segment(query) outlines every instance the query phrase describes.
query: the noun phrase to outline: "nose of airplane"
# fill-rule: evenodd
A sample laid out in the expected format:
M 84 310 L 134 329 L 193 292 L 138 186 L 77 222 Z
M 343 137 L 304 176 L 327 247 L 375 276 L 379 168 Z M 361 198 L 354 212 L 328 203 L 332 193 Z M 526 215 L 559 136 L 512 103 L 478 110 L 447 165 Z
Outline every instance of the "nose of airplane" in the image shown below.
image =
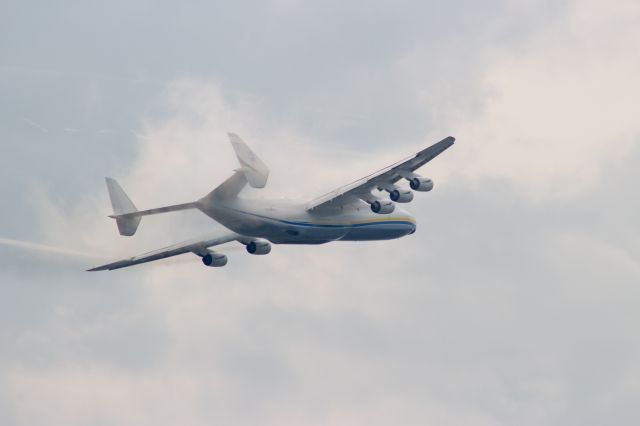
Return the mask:
M 409 218 L 412 220 L 408 221 L 407 225 L 409 229 L 408 235 L 409 233 L 409 235 L 414 233 L 415 232 L 417 227 L 415 219 L 412 217 Z
M 408 235 L 409 234 L 413 234 L 416 230 L 417 225 L 415 217 L 410 214 L 409 212 L 402 208 L 396 205 L 396 211 L 398 215 L 406 219 L 407 225 L 409 229 Z

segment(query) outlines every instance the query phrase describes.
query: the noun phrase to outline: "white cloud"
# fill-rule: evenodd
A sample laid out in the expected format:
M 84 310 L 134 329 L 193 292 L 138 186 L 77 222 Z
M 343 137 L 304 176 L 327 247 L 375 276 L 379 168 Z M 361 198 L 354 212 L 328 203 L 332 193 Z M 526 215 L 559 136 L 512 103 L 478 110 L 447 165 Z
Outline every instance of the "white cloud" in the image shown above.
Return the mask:
M 640 129 L 635 106 L 640 95 L 640 83 L 636 76 L 640 63 L 640 57 L 634 53 L 640 51 L 640 6 L 634 1 L 619 2 L 614 8 L 598 1 L 576 1 L 571 3 L 565 19 L 555 19 L 542 26 L 529 38 L 502 48 L 488 48 L 483 54 L 488 65 L 484 71 L 484 85 L 488 96 L 484 109 L 477 117 L 457 116 L 450 121 L 460 142 L 455 165 L 460 173 L 474 178 L 485 177 L 507 179 L 536 200 L 546 200 L 583 194 L 596 184 L 598 179 L 606 178 L 608 168 L 616 167 L 639 141 Z
M 132 374 L 118 370 L 103 368 L 69 366 L 62 369 L 40 371 L 36 370 L 17 369 L 9 371 L 6 380 L 11 392 L 18 421 L 23 424 L 69 425 L 74 424 L 129 424 L 146 425 L 169 424 L 188 424 L 192 425 L 207 424 L 199 415 L 198 396 L 199 388 L 192 375 L 178 372 L 160 372 Z
M 229 250 L 230 265 L 217 271 L 202 267 L 194 256 L 113 273 L 87 275 L 83 286 L 105 280 L 136 288 L 128 305 L 115 315 L 85 317 L 77 312 L 79 306 L 63 304 L 56 309 L 51 326 L 22 332 L 19 349 L 40 353 L 47 348 L 52 358 L 41 367 L 22 361 L 4 367 L 7 392 L 18 419 L 29 424 L 116 424 L 133 420 L 138 424 L 217 423 L 250 424 L 387 424 L 392 418 L 415 424 L 424 419 L 442 424 L 553 424 L 585 401 L 602 398 L 601 393 L 580 394 L 579 384 L 563 374 L 571 359 L 601 340 L 584 326 L 597 327 L 601 319 L 585 316 L 582 307 L 605 300 L 607 324 L 620 324 L 611 307 L 621 301 L 619 293 L 603 299 L 597 281 L 568 283 L 568 276 L 583 262 L 594 266 L 583 281 L 610 265 L 616 265 L 620 281 L 637 275 L 637 264 L 611 246 L 603 259 L 598 256 L 603 246 L 594 239 L 570 232 L 557 239 L 513 199 L 503 200 L 511 214 L 501 218 L 491 194 L 449 184 L 413 205 L 421 217 L 419 233 L 407 239 L 389 242 L 301 247 L 276 246 L 268 257 L 250 257 L 240 249 Z M 185 79 L 169 87 L 159 104 L 163 117 L 150 112 L 129 173 L 119 176 L 136 203 L 144 207 L 186 201 L 203 195 L 229 174 L 235 163 L 224 132 L 230 127 L 244 136 L 273 169 L 270 193 L 324 187 L 331 178 L 337 184 L 352 176 L 351 158 L 301 141 L 295 132 L 263 124 L 248 101 L 232 103 L 215 85 Z M 42 220 L 52 229 L 52 242 L 67 238 L 85 247 L 114 247 L 126 255 L 189 236 L 212 222 L 179 213 L 143 222 L 142 232 L 132 240 L 118 238 L 114 224 L 95 211 L 106 209 L 106 193 L 94 195 L 70 214 L 49 206 Z M 119 354 L 151 332 L 151 323 L 162 331 L 149 352 L 128 354 L 139 361 L 122 361 Z M 597 378 L 597 388 L 614 389 L 623 401 L 635 393 L 633 382 L 604 374 Z M 375 153 L 356 167 L 364 171 L 393 154 Z M 612 345 L 628 344 L 629 335 L 622 329 Z M 591 363 L 573 367 L 573 374 L 582 378 Z M 633 372 L 633 363 L 625 359 L 620 369 Z M 557 261 L 572 256 L 567 268 Z M 327 178 L 321 169 L 338 171 Z M 130 333 L 120 342 L 115 336 Z M 97 356 L 102 347 L 109 355 Z
M 514 47 L 482 52 L 487 63 L 485 86 L 492 95 L 477 117 L 444 102 L 443 124 L 460 142 L 424 172 L 438 181 L 437 190 L 418 199 L 411 207 L 419 220 L 418 234 L 397 241 L 308 247 L 276 246 L 268 257 L 249 257 L 240 245 L 228 250 L 230 265 L 220 269 L 203 268 L 195 255 L 110 273 L 55 276 L 45 262 L 46 284 L 16 286 L 16 308 L 9 313 L 19 315 L 20 301 L 42 298 L 42 323 L 30 319 L 7 333 L 16 353 L 0 368 L 3 378 L 1 393 L 16 415 L 16 424 L 390 424 L 548 424 L 623 423 L 633 410 L 624 405 L 637 399 L 637 340 L 632 325 L 636 322 L 638 264 L 633 253 L 593 235 L 588 225 L 559 223 L 546 207 L 579 211 L 579 205 L 546 203 L 555 196 L 580 194 L 596 202 L 590 187 L 603 173 L 607 164 L 620 164 L 638 132 L 631 105 L 638 88 L 632 80 L 638 31 L 634 27 L 637 8 L 631 1 L 620 5 L 618 13 L 595 2 L 575 2 L 564 25 L 554 21 Z M 263 120 L 261 99 L 226 92 L 209 81 L 185 78 L 169 85 L 151 108 L 138 134 L 135 158 L 123 158 L 122 169 L 114 173 L 139 208 L 193 200 L 209 192 L 237 166 L 225 132 L 239 132 L 273 170 L 268 189 L 256 194 L 314 196 L 407 154 L 407 146 L 338 147 L 302 134 L 299 126 Z M 40 196 L 41 222 L 51 244 L 122 257 L 194 236 L 216 224 L 196 212 L 145 218 L 136 238 L 120 238 L 110 218 L 106 188 L 70 208 Z M 418 66 L 418 54 L 395 65 Z M 622 142 L 610 146 L 610 134 Z

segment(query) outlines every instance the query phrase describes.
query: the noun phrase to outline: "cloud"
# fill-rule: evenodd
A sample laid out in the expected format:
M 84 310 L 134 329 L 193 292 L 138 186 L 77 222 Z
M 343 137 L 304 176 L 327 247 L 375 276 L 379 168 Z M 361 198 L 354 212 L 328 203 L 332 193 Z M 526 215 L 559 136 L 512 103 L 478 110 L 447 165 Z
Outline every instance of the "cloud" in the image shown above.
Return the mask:
M 72 367 L 57 371 L 37 371 L 17 369 L 8 373 L 7 381 L 17 397 L 14 409 L 19 423 L 40 424 L 44 421 L 48 424 L 56 425 L 69 424 L 104 424 L 105 420 L 110 424 L 122 423 L 151 424 L 187 423 L 196 425 L 205 423 L 197 415 L 197 395 L 199 390 L 192 377 L 178 373 L 166 375 L 148 374 L 142 373 L 134 375 L 117 370 L 101 369 L 76 369 Z M 48 402 L 42 405 L 38 404 L 39 400 Z
M 45 247 L 71 247 L 87 254 L 131 255 L 211 231 L 217 225 L 197 211 L 144 218 L 136 238 L 118 237 L 103 183 L 97 178 L 106 173 L 118 179 L 139 208 L 191 201 L 209 192 L 237 166 L 225 132 L 237 131 L 272 169 L 268 189 L 246 195 L 313 197 L 378 168 L 451 132 L 459 142 L 423 171 L 436 180 L 436 189 L 409 206 L 418 219 L 418 233 L 398 241 L 330 244 L 316 247 L 276 246 L 268 257 L 248 256 L 239 245 L 228 249 L 229 265 L 220 269 L 203 268 L 194 255 L 109 273 L 84 273 L 85 265 L 29 256 L 2 247 L 2 284 L 0 344 L 0 419 L 7 424 L 354 424 L 424 423 L 502 425 L 635 424 L 639 348 L 633 325 L 638 321 L 638 211 L 634 183 L 638 180 L 636 130 L 628 98 L 636 89 L 630 78 L 635 59 L 626 53 L 635 46 L 635 5 L 624 2 L 619 12 L 592 2 L 570 3 L 567 9 L 547 11 L 543 1 L 509 6 L 480 31 L 450 28 L 447 22 L 422 33 L 424 9 L 401 28 L 395 5 L 384 6 L 381 22 L 342 14 L 337 33 L 328 34 L 321 16 L 334 17 L 336 6 L 296 11 L 302 4 L 284 2 L 277 25 L 255 15 L 240 15 L 250 23 L 262 22 L 277 34 L 247 23 L 244 35 L 232 40 L 236 63 L 225 54 L 227 70 L 176 78 L 151 97 L 133 96 L 147 108 L 127 140 L 84 147 L 69 139 L 55 145 L 66 161 L 50 179 L 64 182 L 90 175 L 83 191 L 59 184 L 34 190 L 18 186 L 37 210 L 28 226 L 39 230 Z M 384 55 L 357 49 L 368 40 L 383 40 L 378 24 L 392 24 L 400 30 L 382 46 Z M 86 105 L 124 105 L 125 92 L 110 98 L 89 93 Z M 483 10 L 464 9 L 468 24 L 485 16 Z M 353 21 L 362 23 L 368 30 L 345 38 Z M 620 137 L 620 145 L 608 145 L 608 131 Z M 513 22 L 530 24 L 525 30 L 513 31 Z M 408 123 L 401 133 L 389 136 L 399 123 Z M 160 42 L 171 60 L 180 56 Z M 293 37 L 309 26 L 305 40 Z M 264 36 L 252 50 L 256 34 Z
M 512 46 L 485 49 L 485 56 L 491 63 L 484 71 L 484 85 L 488 97 L 482 112 L 465 123 L 460 123 L 457 134 L 466 148 L 460 152 L 458 167 L 467 176 L 507 179 L 538 200 L 580 195 L 588 191 L 607 175 L 607 170 L 622 162 L 639 140 L 640 130 L 634 111 L 635 100 L 640 94 L 640 86 L 634 76 L 640 64 L 638 57 L 630 53 L 640 49 L 640 9 L 635 2 L 623 2 L 612 12 L 597 1 L 571 2 L 565 19 L 551 21 L 525 41 Z
M 607 268 L 617 264 L 614 282 L 631 283 L 638 272 L 637 264 L 626 254 L 591 236 L 587 228 L 561 231 L 550 225 L 555 217 L 532 205 L 528 194 L 517 194 L 514 184 L 484 179 L 483 190 L 452 174 L 430 197 L 419 200 L 413 208 L 423 213 L 417 238 L 369 244 L 337 244 L 303 249 L 278 245 L 267 258 L 251 257 L 237 250 L 230 253 L 230 265 L 215 272 L 191 262 L 149 265 L 105 275 L 108 281 L 138 288 L 121 319 L 88 316 L 70 312 L 59 319 L 64 326 L 41 330 L 45 340 L 23 339 L 21 347 L 39 348 L 61 340 L 73 351 L 61 351 L 43 371 L 20 362 L 7 370 L 9 394 L 19 417 L 36 424 L 55 415 L 60 423 L 114 422 L 126 417 L 145 423 L 173 421 L 237 423 L 300 424 L 366 422 L 381 424 L 400 415 L 408 424 L 421 417 L 452 425 L 466 420 L 488 425 L 509 424 L 525 418 L 525 424 L 556 424 L 574 408 L 605 397 L 600 392 L 579 393 L 580 382 L 563 373 L 568 369 L 580 379 L 593 367 L 595 359 L 570 367 L 571 360 L 583 351 L 600 354 L 603 334 L 589 331 L 600 323 L 621 324 L 615 307 L 628 290 L 604 296 L 601 284 Z M 288 130 L 274 129 L 260 137 L 261 121 L 250 106 L 231 105 L 216 85 L 186 79 L 170 86 L 162 100 L 163 118 L 148 117 L 129 173 L 119 176 L 135 201 L 144 207 L 186 201 L 205 193 L 232 171 L 233 152 L 226 145 L 224 130 L 229 126 L 243 135 L 274 170 L 271 190 L 284 187 L 291 178 L 304 175 L 308 186 L 323 186 L 327 178 L 306 171 L 327 169 L 327 154 Z M 115 247 L 127 254 L 198 231 L 200 217 L 177 214 L 146 221 L 134 242 L 117 237 L 113 223 L 97 213 L 96 194 L 69 216 L 49 209 L 43 220 L 54 222 L 52 239 L 90 234 L 89 245 Z M 623 372 L 634 370 L 632 357 L 615 358 L 620 365 L 593 379 L 598 389 L 611 389 L 625 402 L 631 394 Z M 156 351 L 133 351 L 126 363 L 118 354 L 145 335 L 153 335 L 157 323 L 162 336 L 149 342 Z M 625 331 L 607 341 L 610 347 L 638 351 Z M 339 175 L 351 173 L 350 159 L 336 154 L 330 162 Z M 138 330 L 121 341 L 108 337 L 129 330 L 138 321 Z M 106 340 L 106 356 L 96 356 L 94 340 Z M 70 332 L 69 324 L 88 319 L 86 331 Z M 381 153 L 358 167 L 366 168 L 388 156 Z M 596 419 L 611 413 L 594 409 L 589 412 Z M 73 395 L 80 389 L 97 389 L 77 398 Z M 31 393 L 38 405 L 17 397 Z M 590 307 L 600 313 L 591 319 L 584 310 Z M 295 163 L 284 153 L 297 152 Z M 580 273 L 582 263 L 593 267 Z M 131 311 L 144 321 L 132 320 Z

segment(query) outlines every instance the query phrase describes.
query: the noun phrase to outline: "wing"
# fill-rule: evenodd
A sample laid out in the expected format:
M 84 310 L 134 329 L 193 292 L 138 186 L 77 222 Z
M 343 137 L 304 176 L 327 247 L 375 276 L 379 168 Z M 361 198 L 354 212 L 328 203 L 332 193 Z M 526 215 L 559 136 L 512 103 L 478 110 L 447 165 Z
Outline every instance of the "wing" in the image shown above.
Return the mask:
M 204 251 L 206 248 L 242 239 L 241 235 L 229 231 L 223 235 L 211 236 L 210 237 L 191 240 L 180 243 L 164 248 L 126 259 L 121 260 L 91 269 L 87 271 L 95 271 L 112 270 L 127 267 L 170 257 L 190 252 L 197 253 Z
M 451 137 L 447 137 L 441 141 L 415 154 L 374 173 L 335 190 L 315 199 L 308 204 L 307 209 L 312 210 L 322 206 L 328 205 L 340 199 L 367 199 L 371 198 L 371 191 L 376 188 L 384 188 L 392 185 L 404 177 L 411 176 L 413 172 L 427 163 L 455 143 L 455 138 Z

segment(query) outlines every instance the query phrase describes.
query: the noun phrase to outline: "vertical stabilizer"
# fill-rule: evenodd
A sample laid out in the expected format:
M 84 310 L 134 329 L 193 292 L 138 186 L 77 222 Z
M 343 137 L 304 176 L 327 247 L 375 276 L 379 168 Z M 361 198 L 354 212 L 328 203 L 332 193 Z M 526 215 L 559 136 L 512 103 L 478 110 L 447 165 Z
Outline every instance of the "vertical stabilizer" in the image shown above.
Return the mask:
M 255 188 L 263 188 L 266 184 L 269 173 L 269 169 L 255 154 L 239 136 L 233 133 L 228 133 L 229 137 L 238 159 L 242 167 L 238 170 L 244 173 L 245 176 L 250 185 Z
M 113 210 L 115 216 L 124 215 L 138 212 L 138 210 L 115 179 L 109 178 L 105 178 L 112 206 Z M 128 217 L 115 217 L 120 235 L 127 236 L 131 236 L 135 234 L 142 217 L 133 215 Z

